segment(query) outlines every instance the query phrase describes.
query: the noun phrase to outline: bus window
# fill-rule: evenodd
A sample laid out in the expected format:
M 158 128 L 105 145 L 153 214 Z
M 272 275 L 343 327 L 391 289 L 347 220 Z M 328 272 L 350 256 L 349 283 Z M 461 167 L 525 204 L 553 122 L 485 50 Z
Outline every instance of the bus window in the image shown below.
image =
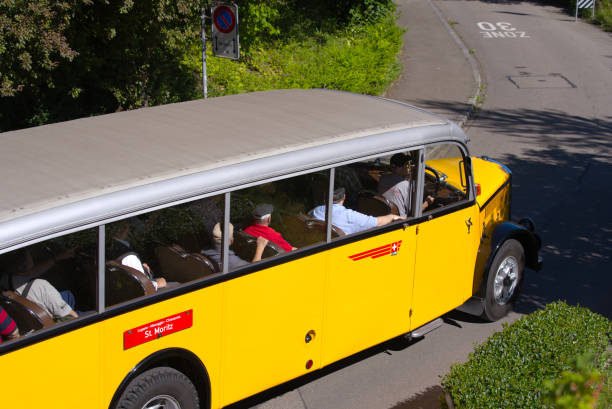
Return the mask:
M 417 151 L 407 151 L 360 161 L 336 168 L 335 171 L 332 222 L 335 230 L 347 234 L 355 233 L 387 224 L 395 220 L 414 216 L 413 204 L 416 192 L 415 179 L 416 175 Z
M 441 144 L 427 147 L 426 152 L 426 162 L 424 188 L 424 197 L 423 212 L 425 213 L 454 204 L 467 199 L 468 188 L 466 184 L 464 161 L 463 155 L 457 144 Z
M 234 227 L 232 248 L 236 256 L 245 262 L 255 261 L 325 241 L 326 233 L 325 220 L 316 220 L 308 215 L 308 211 L 320 203 L 325 203 L 328 188 L 329 172 L 322 171 L 258 185 L 232 193 L 231 198 L 231 220 Z M 265 243 L 257 237 L 262 237 L 268 241 Z
M 203 278 L 219 272 L 220 267 L 213 236 L 214 226 L 223 222 L 223 194 L 121 220 L 107 225 L 106 234 L 106 304 L 111 305 L 176 287 L 184 283 Z
M 88 229 L 35 244 L 0 256 L 2 296 L 0 296 L 0 303 L 16 322 L 21 334 L 52 326 L 55 323 L 73 319 L 94 311 L 96 307 L 97 245 L 97 229 Z

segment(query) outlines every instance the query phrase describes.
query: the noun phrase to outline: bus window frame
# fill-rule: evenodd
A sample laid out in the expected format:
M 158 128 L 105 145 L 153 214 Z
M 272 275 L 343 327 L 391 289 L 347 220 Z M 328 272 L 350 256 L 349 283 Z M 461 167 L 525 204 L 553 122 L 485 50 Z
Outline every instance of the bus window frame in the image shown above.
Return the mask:
M 332 166 L 313 168 L 307 171 L 299 172 L 247 184 L 239 186 L 229 191 L 230 195 L 229 199 L 231 202 L 231 193 L 236 191 L 266 183 L 274 182 L 323 170 L 329 170 L 328 191 L 328 199 L 326 204 L 326 241 L 313 244 L 303 248 L 299 248 L 290 252 L 279 254 L 273 257 L 254 262 L 223 274 L 232 274 L 236 273 L 240 276 L 248 274 L 252 272 L 251 266 L 263 266 L 255 270 L 265 269 L 269 262 L 271 267 L 297 258 L 305 253 L 310 254 L 316 253 L 319 247 L 324 246 L 321 251 L 337 246 L 327 246 L 331 243 L 341 243 L 337 245 L 347 244 L 363 238 L 373 236 L 375 232 L 388 231 L 397 229 L 404 225 L 408 226 L 415 223 L 408 223 L 419 218 L 416 213 L 404 220 L 401 219 L 390 223 L 384 226 L 377 226 L 366 230 L 345 235 L 332 240 L 331 236 L 332 232 L 332 225 L 330 222 L 332 209 L 335 174 L 335 170 L 340 167 L 356 163 L 378 158 L 382 156 L 390 156 L 396 153 L 401 153 L 417 151 L 424 155 L 425 147 L 431 144 L 420 144 L 407 147 L 389 150 L 380 151 L 376 153 L 347 160 L 336 163 Z M 223 252 L 227 252 L 229 249 L 224 242 Z M 420 193 L 417 189 L 416 196 Z
M 399 152 L 418 151 L 422 162 L 419 166 L 416 195 L 419 200 L 423 197 L 424 173 L 427 147 L 450 143 L 458 146 L 464 160 L 469 157 L 469 149 L 459 141 L 445 140 L 434 143 L 421 144 L 386 150 L 322 166 L 317 166 L 299 171 L 256 180 L 248 183 L 229 187 L 215 191 L 204 192 L 180 199 L 128 212 L 124 212 L 112 217 L 27 240 L 3 249 L 0 254 L 6 253 L 44 241 L 89 229 L 98 228 L 98 255 L 97 312 L 74 320 L 58 323 L 51 327 L 39 330 L 27 336 L 0 345 L 0 355 L 7 353 L 86 326 L 178 296 L 195 291 L 303 257 L 388 232 L 420 223 L 427 219 L 438 217 L 475 204 L 474 182 L 470 167 L 465 169 L 470 188 L 468 199 L 437 209 L 424 216 L 417 205 L 413 215 L 404 220 L 395 221 L 385 225 L 346 235 L 332 240 L 331 235 L 332 227 L 330 223 L 335 171 L 339 167 L 379 157 L 392 155 Z M 328 193 L 326 228 L 326 240 L 312 245 L 249 264 L 232 271 L 227 271 L 227 252 L 229 248 L 229 237 L 224 234 L 222 253 L 224 264 L 223 271 L 179 286 L 160 293 L 151 294 L 108 307 L 104 305 L 106 252 L 105 235 L 106 225 L 114 222 L 215 196 L 224 195 L 224 232 L 229 227 L 230 217 L 231 193 L 249 187 L 312 173 L 319 171 L 329 171 Z
M 424 197 L 424 192 L 425 168 L 427 160 L 427 148 L 431 148 L 435 146 L 451 144 L 457 146 L 462 157 L 460 162 L 463 169 L 463 173 L 467 176 L 466 181 L 467 186 L 466 191 L 466 199 L 460 200 L 448 205 L 437 208 L 424 215 L 429 219 L 439 217 L 468 206 L 474 204 L 476 199 L 475 190 L 475 185 L 471 167 L 466 166 L 470 161 L 469 150 L 463 145 L 455 141 L 442 141 L 434 143 L 427 144 L 425 149 L 423 149 L 422 154 L 421 165 L 419 171 L 419 182 L 420 186 L 418 192 L 418 199 L 417 203 L 423 203 Z M 423 217 L 424 213 L 418 205 L 417 210 L 419 217 Z

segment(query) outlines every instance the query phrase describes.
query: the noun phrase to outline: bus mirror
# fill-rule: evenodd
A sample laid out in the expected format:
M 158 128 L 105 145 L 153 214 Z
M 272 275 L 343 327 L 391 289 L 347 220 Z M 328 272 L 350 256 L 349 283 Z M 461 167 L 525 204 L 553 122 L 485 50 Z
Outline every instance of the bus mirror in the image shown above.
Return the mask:
M 465 179 L 464 180 L 464 175 L 465 165 L 463 160 L 462 159 L 459 163 L 459 167 L 460 181 L 462 187 L 467 188 L 467 183 Z

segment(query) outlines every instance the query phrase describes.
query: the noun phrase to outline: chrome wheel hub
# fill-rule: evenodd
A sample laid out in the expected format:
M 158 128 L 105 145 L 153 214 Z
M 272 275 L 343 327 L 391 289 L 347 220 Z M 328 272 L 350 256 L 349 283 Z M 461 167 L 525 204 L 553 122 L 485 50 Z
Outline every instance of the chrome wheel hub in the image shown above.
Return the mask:
M 494 283 L 494 295 L 496 303 L 502 305 L 508 303 L 511 299 L 518 283 L 519 271 L 518 262 L 516 258 L 512 256 L 508 256 L 500 264 L 496 272 Z
M 171 396 L 167 395 L 158 395 L 151 399 L 144 405 L 142 409 L 181 409 L 181 406 L 177 400 Z

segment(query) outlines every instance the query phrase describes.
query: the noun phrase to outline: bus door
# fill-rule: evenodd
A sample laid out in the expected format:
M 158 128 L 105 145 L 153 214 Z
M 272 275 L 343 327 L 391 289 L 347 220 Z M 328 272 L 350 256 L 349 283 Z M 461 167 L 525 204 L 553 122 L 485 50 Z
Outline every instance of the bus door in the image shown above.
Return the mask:
M 324 321 L 325 335 L 323 355 L 324 364 L 330 363 L 376 344 L 407 332 L 410 325 L 410 308 L 414 270 L 415 236 L 415 227 L 409 225 L 414 209 L 416 160 L 418 151 L 404 152 L 367 159 L 336 168 L 334 180 L 334 194 L 342 193 L 344 199 L 334 198 L 334 206 L 342 206 L 346 210 L 332 210 L 332 224 L 346 233 L 365 235 L 363 239 L 356 238 L 347 244 L 331 249 L 327 255 L 327 271 Z M 363 219 L 362 215 L 387 217 L 392 214 L 406 218 L 404 224 L 392 230 L 377 227 L 378 220 Z
M 467 222 L 477 220 L 477 206 L 476 205 L 421 223 L 418 227 L 415 277 L 413 299 L 411 329 L 417 328 L 455 308 L 467 300 L 472 294 L 472 288 L 475 258 L 474 248 L 479 238 L 476 228 L 468 228 Z
M 320 357 L 322 306 L 325 264 L 324 253 L 320 253 L 246 275 L 227 282 L 224 291 L 223 338 L 222 343 L 223 401 L 233 402 L 275 385 L 304 374 L 322 366 Z
M 462 153 L 456 144 L 444 144 L 426 148 L 426 167 L 424 171 L 424 202 L 427 197 L 433 198 L 423 211 L 426 220 L 418 225 L 415 277 L 413 299 L 411 329 L 416 328 L 440 316 L 462 304 L 472 295 L 472 289 L 476 250 L 479 244 L 478 209 L 475 203 L 470 203 Z
M 345 245 L 331 250 L 327 255 L 327 280 L 326 284 L 323 363 L 328 364 L 389 339 L 407 332 L 410 325 L 409 309 L 410 309 L 414 268 L 415 236 L 415 226 L 409 226 L 404 229 L 400 229 Z
M 246 262 L 256 261 L 257 237 L 269 239 L 262 256 L 263 263 L 272 262 L 270 267 L 253 265 L 257 270 L 224 282 L 222 361 L 224 402 L 233 402 L 270 387 L 307 373 L 321 366 L 320 358 L 325 261 L 325 252 L 316 252 L 316 247 L 325 242 L 325 222 L 311 224 L 304 216 L 327 191 L 328 175 L 323 173 L 302 175 L 250 187 L 231 193 L 230 219 L 234 227 L 232 249 L 234 256 Z M 314 250 L 303 253 L 293 260 L 282 262 L 283 253 L 289 256 L 309 247 Z

